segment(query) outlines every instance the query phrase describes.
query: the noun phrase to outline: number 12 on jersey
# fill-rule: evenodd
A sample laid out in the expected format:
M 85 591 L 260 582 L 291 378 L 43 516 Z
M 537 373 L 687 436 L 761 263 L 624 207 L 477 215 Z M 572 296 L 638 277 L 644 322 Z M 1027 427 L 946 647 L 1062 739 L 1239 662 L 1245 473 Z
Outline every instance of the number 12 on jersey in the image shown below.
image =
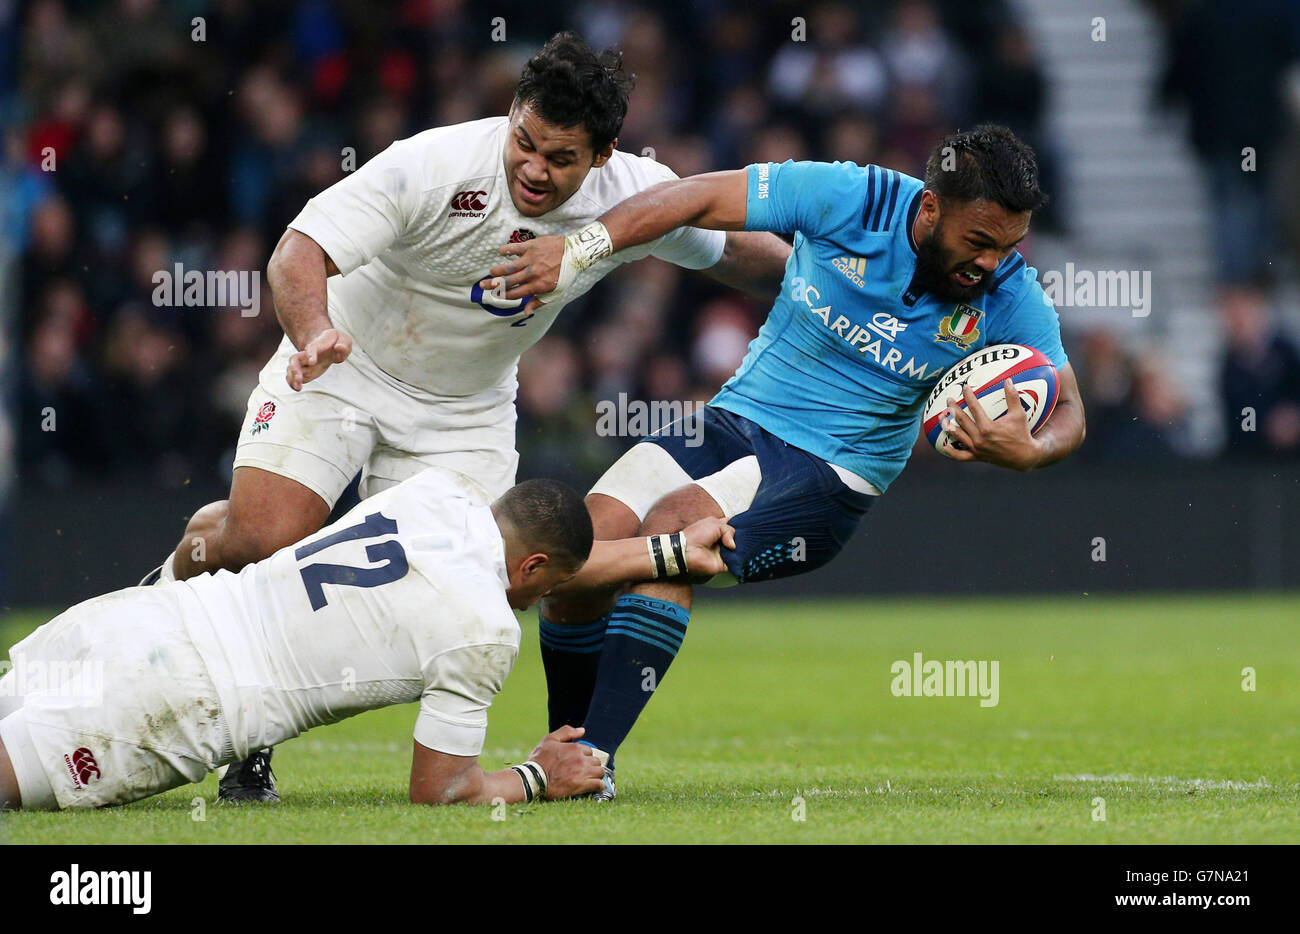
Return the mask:
M 328 604 L 322 585 L 328 583 L 345 586 L 374 587 L 400 579 L 408 573 L 409 565 L 402 545 L 396 539 L 366 545 L 365 554 L 370 562 L 386 562 L 376 567 L 355 567 L 341 564 L 315 563 L 301 567 L 300 572 L 314 612 Z M 300 560 L 331 546 L 347 541 L 372 538 L 398 533 L 397 522 L 375 512 L 359 524 L 342 529 L 296 550 L 295 557 Z

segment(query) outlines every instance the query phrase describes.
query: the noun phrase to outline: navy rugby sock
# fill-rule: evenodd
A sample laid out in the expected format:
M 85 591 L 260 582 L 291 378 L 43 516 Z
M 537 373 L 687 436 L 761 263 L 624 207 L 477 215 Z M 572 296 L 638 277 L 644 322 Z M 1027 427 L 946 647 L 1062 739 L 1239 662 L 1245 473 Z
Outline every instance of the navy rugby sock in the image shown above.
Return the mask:
M 609 614 L 592 623 L 575 625 L 553 623 L 544 618 L 539 611 L 539 632 L 542 658 L 548 689 L 548 730 L 553 731 L 564 725 L 581 726 L 586 716 L 596 681 Z
M 689 610 L 669 601 L 637 594 L 626 594 L 620 598 L 610 616 L 594 692 L 584 725 L 586 729 L 583 741 L 609 753 L 612 768 L 614 754 L 634 725 L 680 648 L 689 620 Z

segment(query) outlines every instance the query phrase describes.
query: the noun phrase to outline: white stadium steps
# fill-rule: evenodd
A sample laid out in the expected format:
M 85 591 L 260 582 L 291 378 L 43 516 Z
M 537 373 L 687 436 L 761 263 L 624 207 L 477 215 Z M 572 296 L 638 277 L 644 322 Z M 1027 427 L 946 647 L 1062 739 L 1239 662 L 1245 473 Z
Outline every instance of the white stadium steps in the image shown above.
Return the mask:
M 1154 299 L 1150 317 L 1135 319 L 1121 311 L 1093 310 L 1089 315 L 1061 308 L 1064 328 L 1107 325 L 1107 315 L 1132 346 L 1158 353 L 1187 400 L 1192 420 L 1190 436 L 1179 443 L 1188 453 L 1212 453 L 1221 441 L 1216 379 L 1220 340 L 1214 308 L 1208 198 L 1182 117 L 1158 111 L 1158 86 L 1165 60 L 1165 40 L 1160 23 L 1138 0 L 1010 0 L 1034 44 L 1049 85 L 1047 128 L 1060 153 L 1062 190 L 1053 193 L 1064 209 L 1068 233 L 1056 243 L 1035 245 L 1038 267 L 1060 268 L 1067 259 L 1084 269 L 1150 269 Z M 1105 42 L 1093 41 L 1094 17 L 1105 18 Z

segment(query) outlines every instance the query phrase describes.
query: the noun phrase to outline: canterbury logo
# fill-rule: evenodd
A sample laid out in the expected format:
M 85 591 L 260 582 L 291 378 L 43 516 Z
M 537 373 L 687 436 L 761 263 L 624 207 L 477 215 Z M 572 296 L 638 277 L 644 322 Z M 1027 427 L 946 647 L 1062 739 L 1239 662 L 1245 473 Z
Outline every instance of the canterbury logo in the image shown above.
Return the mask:
M 864 257 L 837 257 L 831 264 L 860 288 L 865 286 L 864 280 L 866 261 Z
M 91 751 L 87 748 L 82 747 L 75 750 L 70 757 L 65 756 L 65 761 L 69 769 L 78 781 L 78 787 L 86 785 L 93 779 L 102 778 L 102 773 Z
M 479 191 L 464 191 L 456 193 L 451 200 L 450 207 L 453 212 L 470 213 L 480 213 L 486 210 L 487 205 L 485 199 L 487 191 L 477 190 Z

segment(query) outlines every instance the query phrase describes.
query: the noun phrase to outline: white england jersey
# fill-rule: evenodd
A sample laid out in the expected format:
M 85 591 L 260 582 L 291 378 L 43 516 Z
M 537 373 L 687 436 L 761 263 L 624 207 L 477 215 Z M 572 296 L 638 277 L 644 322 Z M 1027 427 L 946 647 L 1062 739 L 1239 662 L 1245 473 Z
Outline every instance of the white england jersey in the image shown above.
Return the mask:
M 393 704 L 421 701 L 414 738 L 426 747 L 452 755 L 475 756 L 482 750 L 488 708 L 514 664 L 521 632 L 504 593 L 508 585 L 503 541 L 489 507 L 478 505 L 434 470 L 373 496 L 318 533 L 236 573 L 223 571 L 174 584 L 186 629 L 213 679 L 237 755 L 363 711 Z
M 537 218 L 520 215 L 511 200 L 503 159 L 509 119 L 497 117 L 426 131 L 392 145 L 349 176 L 310 200 L 289 226 L 313 238 L 343 273 L 328 280 L 328 310 L 332 320 L 390 376 L 440 396 L 482 395 L 485 407 L 514 400 L 517 358 L 549 329 L 559 311 L 619 264 L 652 254 L 686 268 L 708 268 L 722 258 L 725 233 L 683 227 L 656 241 L 622 251 L 587 268 L 561 299 L 525 315 L 524 302 L 499 300 L 477 286 L 502 259 L 497 249 L 513 240 L 574 231 L 637 192 L 677 176 L 655 160 L 615 151 L 606 165 L 591 170 L 579 190 L 557 208 Z

